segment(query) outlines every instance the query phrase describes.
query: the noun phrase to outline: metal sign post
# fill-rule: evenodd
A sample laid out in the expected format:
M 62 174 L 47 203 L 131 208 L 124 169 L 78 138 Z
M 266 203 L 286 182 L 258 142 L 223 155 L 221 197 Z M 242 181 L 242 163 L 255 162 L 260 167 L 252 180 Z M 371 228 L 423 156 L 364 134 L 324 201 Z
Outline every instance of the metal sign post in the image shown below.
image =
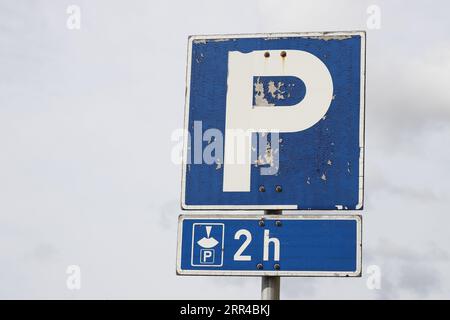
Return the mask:
M 280 277 L 278 276 L 264 276 L 262 277 L 261 286 L 261 300 L 279 300 L 280 298 Z
M 279 300 L 280 298 L 280 277 L 278 276 L 263 276 L 261 280 L 261 299 L 264 300 Z M 264 213 L 266 215 L 280 215 L 282 214 L 282 210 L 265 210 Z

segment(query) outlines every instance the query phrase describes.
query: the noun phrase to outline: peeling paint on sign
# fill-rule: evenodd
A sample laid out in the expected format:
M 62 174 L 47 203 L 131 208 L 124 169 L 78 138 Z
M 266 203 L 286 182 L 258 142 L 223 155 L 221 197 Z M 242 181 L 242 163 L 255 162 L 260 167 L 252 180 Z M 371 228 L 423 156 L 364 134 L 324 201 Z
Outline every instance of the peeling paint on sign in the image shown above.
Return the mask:
M 364 126 L 365 32 L 313 32 L 276 34 L 205 36 L 194 36 L 189 39 L 189 58 L 186 103 L 186 128 L 192 136 L 194 121 L 203 121 L 205 128 L 217 128 L 226 132 L 227 127 L 241 129 L 255 128 L 251 134 L 266 136 L 265 130 L 277 129 L 279 133 L 276 140 L 263 146 L 262 153 L 257 156 L 261 145 L 250 145 L 246 152 L 252 153 L 245 175 L 235 175 L 235 180 L 246 180 L 245 188 L 225 187 L 224 176 L 228 166 L 226 159 L 214 161 L 208 166 L 203 164 L 187 165 L 183 167 L 183 193 L 182 208 L 187 209 L 271 209 L 304 209 L 333 210 L 337 207 L 342 209 L 363 209 Z M 328 109 L 317 117 L 316 123 L 307 128 L 299 129 L 296 123 L 310 117 L 309 112 L 304 118 L 292 112 L 295 108 L 304 110 L 311 98 L 310 93 L 322 92 L 318 98 L 325 96 L 322 82 L 312 86 L 307 73 L 299 71 L 308 69 L 309 64 L 302 68 L 294 67 L 293 62 L 300 52 L 320 59 L 332 78 L 332 89 L 327 91 Z M 261 175 L 262 169 L 277 168 L 276 173 L 269 175 Z M 262 126 L 259 114 L 267 114 L 267 120 Z M 274 192 L 277 185 L 282 186 L 282 192 Z M 258 190 L 261 184 L 266 187 L 265 193 Z M 286 123 L 294 123 L 287 130 Z M 245 72 L 245 77 L 235 77 Z M 225 157 L 231 153 L 223 151 Z M 224 132 L 224 142 L 228 138 Z
M 258 76 L 254 78 L 254 83 L 253 106 L 274 106 L 285 107 L 294 105 L 302 101 L 306 93 L 306 87 L 302 80 L 296 77 L 288 76 Z
M 326 41 L 335 40 L 343 40 L 350 39 L 353 37 L 350 35 L 325 35 L 323 36 L 317 37 L 318 39 Z
M 269 103 L 266 98 L 265 96 L 264 87 L 262 83 L 261 81 L 260 83 L 260 78 L 258 77 L 257 81 L 254 85 L 255 89 L 254 90 L 255 94 L 254 95 L 254 105 L 257 106 L 273 106 L 276 104 L 272 103 Z

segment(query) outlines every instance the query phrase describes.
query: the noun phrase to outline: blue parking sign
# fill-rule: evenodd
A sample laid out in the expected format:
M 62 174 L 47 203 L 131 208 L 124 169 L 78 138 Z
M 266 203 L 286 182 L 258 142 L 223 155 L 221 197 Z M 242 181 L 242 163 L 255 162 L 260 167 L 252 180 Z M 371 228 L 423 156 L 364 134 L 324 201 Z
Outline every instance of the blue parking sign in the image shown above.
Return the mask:
M 362 218 L 357 215 L 246 215 L 238 213 L 197 215 L 183 215 L 179 217 L 177 263 L 177 274 L 182 275 L 196 275 L 277 276 L 361 276 L 361 232 Z
M 365 44 L 365 32 L 337 32 L 333 33 L 277 34 L 213 36 L 193 36 L 189 38 L 182 185 L 182 209 L 227 209 L 360 210 L 363 206 Z

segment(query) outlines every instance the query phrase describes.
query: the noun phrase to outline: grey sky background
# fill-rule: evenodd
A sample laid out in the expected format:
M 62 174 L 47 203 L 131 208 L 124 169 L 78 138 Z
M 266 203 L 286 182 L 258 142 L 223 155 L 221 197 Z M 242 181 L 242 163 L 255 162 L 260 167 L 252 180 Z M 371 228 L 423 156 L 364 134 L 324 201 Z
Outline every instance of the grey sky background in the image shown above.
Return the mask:
M 260 32 L 356 30 L 366 29 L 367 7 L 374 4 L 381 8 L 381 29 L 368 30 L 367 38 L 366 170 L 363 242 L 363 268 L 378 264 L 382 273 L 380 290 L 369 290 L 366 285 L 367 273 L 356 279 L 317 278 L 282 278 L 282 295 L 285 299 L 338 298 L 450 298 L 449 165 L 450 157 L 450 26 L 448 1 L 329 1 L 98 1 L 14 1 L 0 0 L 0 298 L 152 298 L 259 299 L 260 278 L 210 277 L 176 277 L 175 272 L 176 226 L 179 213 L 181 168 L 171 162 L 171 132 L 183 125 L 187 37 L 191 34 L 247 33 Z M 73 264 L 81 266 L 81 289 L 71 291 L 66 288 L 66 267 Z M 81 7 L 81 30 L 67 30 L 67 6 L 73 4 Z

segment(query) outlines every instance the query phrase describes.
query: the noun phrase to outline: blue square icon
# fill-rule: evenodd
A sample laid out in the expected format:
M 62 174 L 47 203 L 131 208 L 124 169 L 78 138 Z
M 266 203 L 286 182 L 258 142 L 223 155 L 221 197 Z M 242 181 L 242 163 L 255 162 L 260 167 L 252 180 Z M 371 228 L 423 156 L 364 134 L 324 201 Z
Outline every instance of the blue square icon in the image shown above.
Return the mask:
M 224 232 L 224 224 L 218 223 L 196 223 L 193 225 L 191 255 L 191 265 L 193 266 L 218 267 L 223 265 Z
M 203 264 L 214 264 L 215 252 L 213 249 L 201 249 L 200 252 L 200 263 Z

